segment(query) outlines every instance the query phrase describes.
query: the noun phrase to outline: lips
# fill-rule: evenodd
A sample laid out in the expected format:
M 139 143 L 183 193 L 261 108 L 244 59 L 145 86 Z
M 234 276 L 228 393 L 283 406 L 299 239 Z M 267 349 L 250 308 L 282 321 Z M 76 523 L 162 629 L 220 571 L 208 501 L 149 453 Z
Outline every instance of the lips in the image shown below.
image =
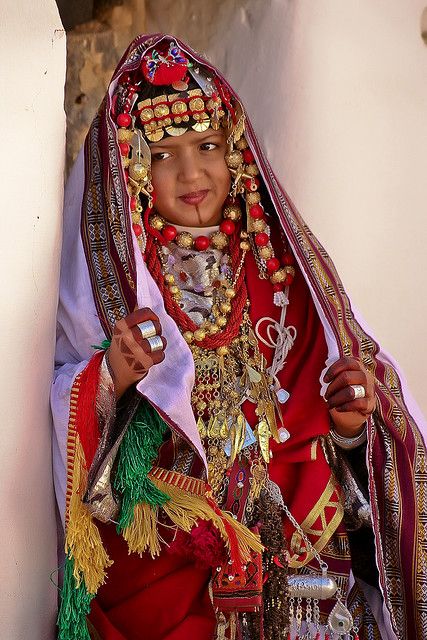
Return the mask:
M 189 205 L 195 206 L 200 204 L 206 197 L 209 191 L 208 189 L 204 189 L 206 190 L 201 190 L 187 193 L 179 197 L 180 200 Z

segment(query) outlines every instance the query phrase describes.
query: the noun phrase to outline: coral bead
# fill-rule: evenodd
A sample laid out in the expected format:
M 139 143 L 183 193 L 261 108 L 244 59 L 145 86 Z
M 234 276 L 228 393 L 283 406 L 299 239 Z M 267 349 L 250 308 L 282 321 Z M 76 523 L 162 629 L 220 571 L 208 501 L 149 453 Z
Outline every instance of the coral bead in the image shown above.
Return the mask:
M 227 235 L 232 235 L 235 229 L 235 225 L 233 221 L 228 219 L 221 221 L 220 227 L 220 231 L 226 234 Z
M 162 233 L 164 238 L 169 242 L 174 240 L 176 238 L 177 234 L 177 229 L 172 225 L 166 225 L 163 229 Z
M 208 237 L 206 236 L 200 236 L 195 239 L 194 243 L 195 247 L 198 251 L 202 251 L 206 250 L 209 246 L 210 245 L 210 241 Z
M 245 163 L 248 164 L 252 163 L 254 161 L 254 157 L 252 151 L 248 148 L 243 151 L 243 158 Z
M 135 234 L 138 238 L 142 233 L 142 227 L 138 224 L 133 224 L 132 226 Z
M 285 252 L 282 257 L 281 260 L 283 266 L 289 266 L 294 264 L 294 260 L 293 255 L 289 252 Z
M 247 191 L 256 191 L 259 186 L 260 186 L 260 182 L 258 178 L 251 178 L 253 179 L 246 178 L 243 182 L 244 185 Z
M 118 126 L 123 127 L 128 127 L 131 123 L 132 119 L 130 115 L 128 114 L 122 113 L 120 114 L 119 114 L 117 118 L 117 122 Z
M 294 279 L 294 276 L 291 274 L 286 274 L 285 281 L 284 279 L 284 284 L 287 286 L 291 285 Z
M 262 219 L 264 214 L 263 208 L 259 204 L 255 204 L 251 206 L 249 211 L 250 215 L 253 219 Z
M 280 266 L 280 262 L 277 258 L 273 257 L 274 258 L 269 258 L 266 262 L 266 266 L 268 273 L 272 273 L 278 270 Z
M 283 291 L 284 285 L 282 283 L 278 283 L 273 285 L 273 290 L 274 292 L 278 292 Z
M 130 149 L 130 145 L 126 142 L 120 142 L 119 145 L 121 155 L 127 157 L 129 153 Z
M 130 207 L 131 211 L 135 211 L 137 206 L 137 200 L 136 196 L 131 196 L 130 199 Z
M 255 242 L 257 246 L 262 247 L 266 246 L 269 241 L 269 237 L 267 233 L 261 232 L 262 233 L 257 233 L 255 237 Z

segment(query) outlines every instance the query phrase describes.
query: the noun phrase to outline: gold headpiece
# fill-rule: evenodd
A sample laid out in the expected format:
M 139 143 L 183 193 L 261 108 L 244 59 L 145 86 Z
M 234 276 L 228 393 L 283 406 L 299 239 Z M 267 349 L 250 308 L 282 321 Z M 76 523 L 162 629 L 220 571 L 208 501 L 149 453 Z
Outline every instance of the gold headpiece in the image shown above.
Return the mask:
M 138 103 L 139 118 L 143 126 L 145 137 L 151 142 L 157 142 L 163 138 L 165 133 L 171 136 L 180 136 L 190 128 L 198 132 L 204 132 L 210 127 L 215 130 L 219 129 L 225 116 L 225 112 L 220 97 L 216 94 L 207 97 L 200 89 L 194 89 L 184 92 L 158 96 L 154 98 L 145 99 Z

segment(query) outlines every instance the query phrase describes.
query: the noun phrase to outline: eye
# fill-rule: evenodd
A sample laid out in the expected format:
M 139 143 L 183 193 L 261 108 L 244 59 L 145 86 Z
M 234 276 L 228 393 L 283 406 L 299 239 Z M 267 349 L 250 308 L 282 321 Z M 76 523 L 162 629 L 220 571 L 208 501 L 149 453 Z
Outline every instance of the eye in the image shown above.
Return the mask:
M 155 161 L 160 161 L 168 159 L 171 155 L 170 153 L 165 151 L 166 152 L 160 152 L 152 154 L 152 160 Z
M 218 144 L 211 142 L 207 142 L 200 145 L 200 149 L 203 151 L 211 151 L 218 148 L 219 146 Z

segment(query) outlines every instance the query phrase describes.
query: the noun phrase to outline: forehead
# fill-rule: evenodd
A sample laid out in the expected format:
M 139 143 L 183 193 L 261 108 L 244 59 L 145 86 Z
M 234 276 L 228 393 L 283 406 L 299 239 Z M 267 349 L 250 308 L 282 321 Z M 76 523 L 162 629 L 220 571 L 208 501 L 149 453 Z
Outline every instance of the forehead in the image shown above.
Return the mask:
M 168 136 L 157 142 L 148 144 L 151 149 L 165 149 L 176 148 L 188 145 L 197 145 L 207 141 L 222 142 L 225 138 L 225 133 L 223 129 L 214 130 L 210 128 L 203 132 L 188 131 L 179 136 Z

